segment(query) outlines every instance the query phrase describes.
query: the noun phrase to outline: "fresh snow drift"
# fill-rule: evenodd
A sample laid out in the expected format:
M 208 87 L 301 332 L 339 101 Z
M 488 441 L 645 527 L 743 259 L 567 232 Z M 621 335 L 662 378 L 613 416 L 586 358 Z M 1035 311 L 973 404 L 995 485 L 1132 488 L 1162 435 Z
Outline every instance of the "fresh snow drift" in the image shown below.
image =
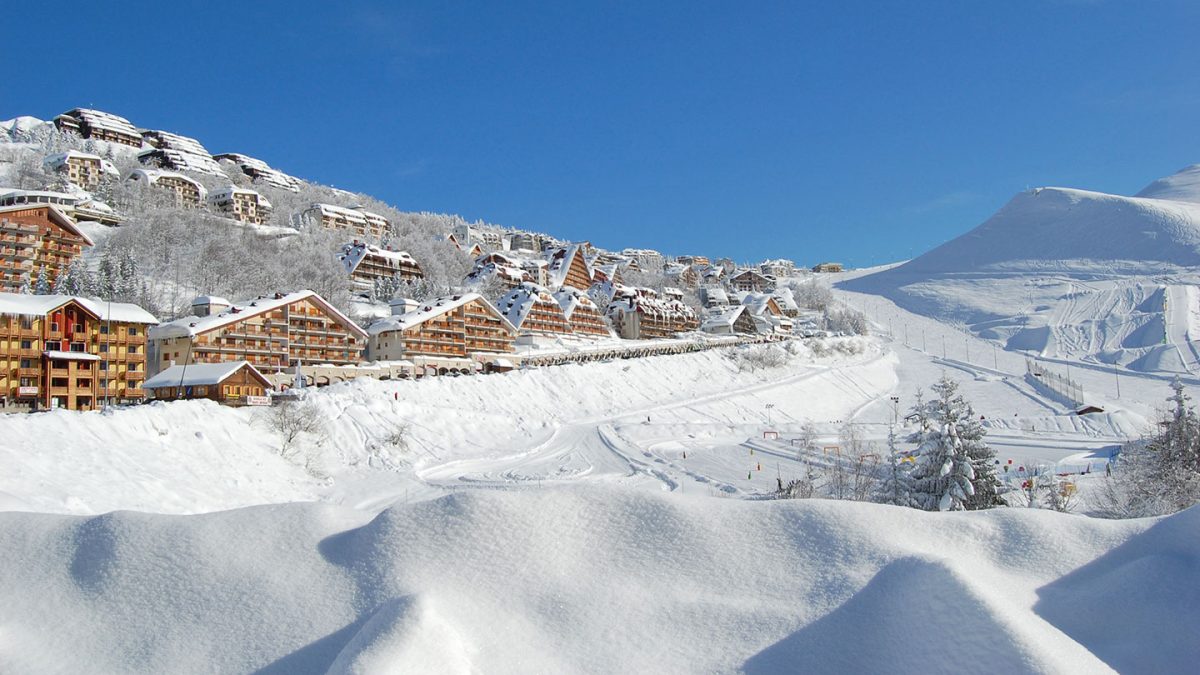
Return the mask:
M 1200 560 L 1200 511 L 1194 509 L 1165 519 L 1113 522 L 1019 509 L 948 515 L 866 504 L 821 501 L 751 502 L 592 487 L 458 494 L 373 515 L 329 505 L 275 505 L 185 518 L 121 512 L 90 518 L 10 513 L 0 515 L 0 670 L 7 672 L 258 672 L 291 674 L 365 672 L 931 672 L 1082 672 L 1188 670 L 1200 653 L 1193 627 L 1200 618 L 1193 585 Z M 1135 623 L 1151 613 L 1180 628 L 1144 659 L 1150 626 Z M 1142 607 L 1130 614 L 1127 599 L 1137 596 Z

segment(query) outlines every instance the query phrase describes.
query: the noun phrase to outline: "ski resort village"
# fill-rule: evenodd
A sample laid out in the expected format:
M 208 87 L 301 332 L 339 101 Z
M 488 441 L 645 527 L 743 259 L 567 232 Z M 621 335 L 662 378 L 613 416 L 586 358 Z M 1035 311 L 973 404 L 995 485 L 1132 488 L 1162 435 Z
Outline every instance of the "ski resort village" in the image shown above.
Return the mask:
M 830 157 L 817 124 L 801 158 L 786 133 L 770 142 L 683 126 L 633 138 L 640 106 L 570 109 L 570 134 L 551 121 L 552 106 L 478 100 L 542 150 L 501 144 L 503 157 L 474 153 L 499 127 L 454 128 L 472 152 L 434 160 L 399 157 L 372 115 L 339 118 L 318 100 L 303 132 L 281 136 L 308 116 L 280 84 L 277 116 L 211 124 L 178 106 L 78 95 L 50 106 L 12 94 L 0 120 L 0 673 L 1193 673 L 1200 653 L 1200 164 L 1137 176 L 1131 190 L 1083 159 L 1069 186 L 1006 186 L 994 202 L 965 190 L 894 208 L 896 223 L 953 219 L 952 227 L 897 233 L 885 244 L 849 232 L 856 201 L 889 201 L 898 191 L 864 165 L 849 198 L 828 174 L 771 187 L 788 202 L 829 200 L 813 223 L 769 224 L 739 198 L 769 199 L 742 175 L 766 175 L 774 140 L 792 165 Z M 455 51 L 389 42 L 374 25 L 396 20 L 386 12 L 355 18 L 363 46 L 396 81 L 359 91 L 348 78 L 344 106 L 413 84 L 409 68 Z M 560 198 L 561 227 L 535 219 L 501 224 L 446 213 L 429 170 L 479 194 L 478 204 Z M 578 165 L 543 167 L 538 153 L 577 140 L 576 124 L 604 145 L 575 149 Z M 720 87 L 697 99 L 661 92 L 683 120 L 712 104 L 729 114 Z M 881 133 L 867 134 L 900 186 L 933 165 L 918 157 L 909 177 Z M 712 197 L 668 223 L 655 203 L 692 188 Z M 326 184 L 351 163 L 363 192 Z M 978 186 L 982 163 L 928 151 L 939 162 L 959 161 Z M 408 125 L 419 96 L 386 104 Z M 719 182 L 706 182 L 692 167 L 724 164 Z M 310 59 L 334 58 L 323 41 Z

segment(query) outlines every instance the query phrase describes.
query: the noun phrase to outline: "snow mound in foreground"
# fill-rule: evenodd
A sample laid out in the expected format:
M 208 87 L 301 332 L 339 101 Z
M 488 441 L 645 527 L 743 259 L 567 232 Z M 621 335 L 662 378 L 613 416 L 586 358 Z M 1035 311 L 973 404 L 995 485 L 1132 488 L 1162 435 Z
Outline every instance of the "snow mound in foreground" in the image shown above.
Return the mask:
M 1184 601 L 1200 560 L 1199 509 L 1160 520 L 1109 522 L 1038 511 L 1010 510 L 969 514 L 932 514 L 875 505 L 838 502 L 745 502 L 591 487 L 459 494 L 381 512 L 373 518 L 354 510 L 315 504 L 274 505 L 196 516 L 167 516 L 119 512 L 91 518 L 15 513 L 0 513 L 0 670 L 7 672 L 233 672 L 295 673 L 444 672 L 904 672 L 1145 670 L 1149 626 L 1194 626 L 1200 617 L 1200 603 Z M 1186 669 L 1200 654 L 1194 640 L 1154 641 L 1155 667 Z

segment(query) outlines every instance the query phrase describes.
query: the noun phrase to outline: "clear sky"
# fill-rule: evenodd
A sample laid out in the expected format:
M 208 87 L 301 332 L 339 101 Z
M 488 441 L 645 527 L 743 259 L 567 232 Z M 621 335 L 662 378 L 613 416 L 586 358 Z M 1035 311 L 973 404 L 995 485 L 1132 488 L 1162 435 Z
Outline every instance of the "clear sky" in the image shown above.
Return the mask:
M 909 257 L 971 229 L 1026 186 L 1058 185 L 1132 194 L 1154 179 L 1200 160 L 1200 1 L 1000 0 L 745 3 L 419 2 L 244 2 L 19 3 L 2 11 L 10 27 L 0 45 L 0 120 L 27 113 L 45 119 L 74 106 L 92 106 L 128 117 L 134 124 L 195 136 L 213 152 L 245 152 L 303 178 L 374 195 L 404 210 L 448 212 L 615 247 L 636 246 L 753 260 L 780 255 L 809 263 L 832 258 L 860 266 Z

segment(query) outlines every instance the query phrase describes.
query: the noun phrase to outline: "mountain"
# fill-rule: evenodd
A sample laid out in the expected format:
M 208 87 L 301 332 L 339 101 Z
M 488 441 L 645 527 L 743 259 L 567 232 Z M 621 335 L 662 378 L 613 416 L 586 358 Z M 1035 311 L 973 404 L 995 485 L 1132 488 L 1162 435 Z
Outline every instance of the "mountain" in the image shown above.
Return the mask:
M 978 227 L 902 265 L 840 283 L 842 288 L 886 296 L 904 308 L 942 320 L 963 324 L 979 336 L 1002 341 L 1007 348 L 1035 351 L 1046 356 L 1076 357 L 1148 370 L 1175 372 L 1200 372 L 1200 308 L 1193 287 L 1200 279 L 1200 164 L 1153 182 L 1133 197 L 1049 186 L 1020 193 Z

